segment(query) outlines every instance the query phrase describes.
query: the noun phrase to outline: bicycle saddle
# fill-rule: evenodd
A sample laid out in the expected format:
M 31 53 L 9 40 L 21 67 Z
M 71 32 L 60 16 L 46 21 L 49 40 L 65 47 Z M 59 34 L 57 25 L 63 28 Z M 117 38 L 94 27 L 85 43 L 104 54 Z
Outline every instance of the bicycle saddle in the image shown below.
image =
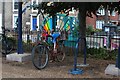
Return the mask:
M 55 43 L 57 39 L 60 35 L 60 33 L 58 32 L 56 32 L 51 35 L 53 39 L 52 40 L 53 43 Z

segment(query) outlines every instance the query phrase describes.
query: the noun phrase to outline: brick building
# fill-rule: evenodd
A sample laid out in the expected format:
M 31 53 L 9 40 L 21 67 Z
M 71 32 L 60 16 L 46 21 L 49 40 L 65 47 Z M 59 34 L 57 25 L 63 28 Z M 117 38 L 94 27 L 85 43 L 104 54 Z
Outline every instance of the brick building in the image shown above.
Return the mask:
M 0 26 L 2 26 L 2 20 L 3 20 L 4 23 L 6 28 L 12 29 L 16 27 L 16 24 L 15 23 L 18 16 L 18 2 L 17 4 L 16 0 L 9 0 L 13 2 L 4 2 L 4 5 L 3 4 L 3 2 L 0 2 Z M 31 9 L 27 9 L 27 11 L 21 16 L 23 16 L 22 27 L 23 25 L 23 30 L 27 30 L 25 29 L 28 28 L 31 30 L 35 30 L 35 26 L 39 26 L 41 22 L 40 23 L 41 19 L 40 21 L 40 16 L 37 16 L 37 9 L 36 11 L 33 7 L 31 11 Z M 105 23 L 104 19 L 105 21 L 104 17 L 105 19 L 105 11 L 103 8 L 103 10 L 99 10 L 97 11 L 102 14 L 98 14 L 98 16 L 97 18 L 94 14 L 93 17 L 94 18 L 86 17 L 86 26 L 92 25 L 95 29 L 102 29 L 102 25 Z M 120 15 L 118 15 L 118 13 L 113 12 L 112 15 L 108 14 L 109 17 L 108 18 L 109 22 L 118 22 L 119 19 L 120 21 Z M 73 10 L 74 11 L 70 12 L 71 15 L 77 17 L 78 11 L 76 12 Z M 33 1 L 36 1 L 36 4 L 38 4 L 38 0 L 30 0 L 32 3 L 33 5 Z M 6 18 L 2 19 L 3 14 L 3 10 L 4 10 L 4 15 L 5 17 Z M 23 5 L 23 9 L 25 7 L 24 3 Z M 3 5 L 4 7 L 4 9 L 3 9 Z M 1 32 L 1 27 L 0 30 Z
M 96 15 L 99 17 L 96 17 L 93 13 L 92 16 L 94 18 L 86 17 L 86 26 L 90 26 L 89 25 L 94 27 L 96 29 L 102 29 L 103 24 L 105 24 L 105 10 L 104 9 L 100 10 L 98 8 L 98 12 L 101 13 Z M 120 18 L 120 16 L 117 12 L 113 11 L 111 15 L 109 11 L 108 12 L 108 23 L 112 23 L 110 22 L 118 24 L 117 23 L 119 22 Z

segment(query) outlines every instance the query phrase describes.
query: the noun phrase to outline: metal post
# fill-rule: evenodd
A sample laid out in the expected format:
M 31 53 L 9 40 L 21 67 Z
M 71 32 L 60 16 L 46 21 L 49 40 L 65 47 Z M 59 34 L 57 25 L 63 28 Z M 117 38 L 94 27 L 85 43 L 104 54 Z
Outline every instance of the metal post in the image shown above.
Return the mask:
M 18 2 L 18 54 L 23 54 L 23 50 L 22 41 L 22 2 L 20 2 L 22 1 Z
M 83 70 L 77 68 L 77 61 L 78 49 L 79 40 L 80 40 L 79 38 L 78 41 L 77 40 L 75 48 L 74 61 L 74 65 L 73 69 L 72 69 L 68 72 L 71 74 L 83 74 Z
M 86 61 L 87 57 L 87 47 L 86 38 L 80 38 L 84 40 L 84 52 L 83 50 L 84 56 L 84 60 L 83 64 L 77 64 L 77 66 L 81 66 L 84 67 L 89 65 L 89 63 L 88 65 Z
M 120 70 L 120 40 L 119 43 L 118 54 L 116 62 L 116 68 L 117 66 Z
M 77 66 L 77 61 L 78 49 L 78 43 L 77 43 L 75 48 L 74 61 L 74 68 L 73 68 L 76 72 Z

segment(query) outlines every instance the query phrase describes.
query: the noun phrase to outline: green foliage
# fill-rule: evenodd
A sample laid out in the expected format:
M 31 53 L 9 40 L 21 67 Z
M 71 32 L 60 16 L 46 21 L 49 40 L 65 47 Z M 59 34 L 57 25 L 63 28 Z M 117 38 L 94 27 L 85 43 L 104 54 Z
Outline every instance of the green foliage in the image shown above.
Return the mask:
M 98 48 L 100 49 L 94 48 L 90 48 L 88 49 L 87 50 L 87 56 L 91 58 L 94 58 L 108 60 L 115 60 L 118 53 L 118 50 L 115 50 L 109 51 L 103 48 Z
M 33 42 L 31 40 L 27 40 L 28 45 L 29 44 Z
M 24 52 L 31 52 L 33 47 L 32 43 L 27 43 L 23 42 L 22 45 L 23 43 L 23 48 Z
M 89 25 L 86 29 L 86 34 L 89 35 L 90 35 L 96 32 L 101 32 L 103 30 L 99 29 L 94 29 L 92 25 Z
M 93 33 L 94 33 L 94 29 L 92 25 L 89 25 L 86 30 L 86 34 L 89 35 Z
M 86 3 L 82 2 L 52 2 L 54 3 L 50 2 L 52 3 L 48 2 L 43 2 L 39 5 L 38 9 L 40 14 L 41 9 L 45 11 L 43 12 L 49 14 L 53 15 L 59 12 L 61 12 L 61 10 L 66 13 L 68 13 L 68 11 L 72 10 L 72 7 L 75 7 L 73 8 L 77 10 L 78 8 L 81 9 L 79 8 L 84 9 L 86 9 L 83 11 L 86 11 L 86 15 L 90 17 L 92 17 L 92 13 L 96 15 L 96 12 L 98 9 L 99 8 L 102 6 L 104 8 L 106 8 L 108 4 L 108 6 L 111 13 L 113 10 L 114 10 L 119 12 L 120 14 L 120 2 L 84 2 Z M 49 6 L 47 5 L 50 4 Z
M 117 49 L 110 51 L 109 54 L 110 59 L 116 59 L 116 58 L 118 54 L 118 49 Z
M 15 47 L 17 47 L 17 40 L 13 37 L 7 37 L 7 42 L 8 40 L 11 44 L 12 45 Z
M 102 32 L 102 30 L 100 29 L 95 29 L 94 32 Z
M 11 37 L 7 37 L 7 40 L 12 42 L 15 43 L 17 42 L 15 38 Z
M 22 42 L 24 52 L 31 52 L 33 45 L 32 47 L 31 39 L 30 41 L 29 39 L 27 43 L 23 41 Z M 17 46 L 18 42 L 18 40 L 13 37 L 7 37 L 7 40 L 11 42 L 9 43 L 13 43 L 11 44 L 13 45 L 16 50 L 18 45 Z

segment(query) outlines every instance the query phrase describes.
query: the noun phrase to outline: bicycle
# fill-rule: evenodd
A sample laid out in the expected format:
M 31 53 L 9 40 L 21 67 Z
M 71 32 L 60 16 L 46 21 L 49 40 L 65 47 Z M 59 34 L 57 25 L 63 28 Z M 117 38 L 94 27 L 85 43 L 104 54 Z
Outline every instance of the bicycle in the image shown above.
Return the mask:
M 52 23 L 48 24 L 48 22 L 52 22 L 51 19 L 52 21 L 51 17 L 52 19 L 51 15 L 47 14 L 47 15 L 43 13 L 45 11 L 41 11 L 43 10 L 39 7 L 39 13 L 37 14 L 42 14 L 38 16 L 41 16 L 41 20 L 39 20 L 43 22 L 39 29 L 42 30 L 39 32 L 43 32 L 42 36 L 38 42 L 35 43 L 37 44 L 33 47 L 32 52 L 32 62 L 34 66 L 38 69 L 42 69 L 46 67 L 48 63 L 49 60 L 62 62 L 65 58 L 65 50 L 64 52 L 65 47 L 64 42 L 66 35 L 64 35 L 66 33 L 65 30 L 69 31 L 71 29 L 68 26 L 69 25 L 73 22 L 69 21 L 70 19 L 71 21 L 71 18 L 67 18 L 68 14 L 63 14 L 62 13 L 63 17 L 59 17 L 59 24 L 55 26 L 59 26 L 55 28 L 57 29 L 55 31 L 57 32 L 51 32 L 53 33 L 49 32 L 53 29 L 52 26 Z M 47 28 L 43 26 L 47 26 L 49 26 L 47 25 L 51 26 L 51 27 L 48 28 L 48 27 Z M 58 14 L 60 13 L 56 14 L 56 16 L 62 16 Z M 68 28 L 69 29 L 65 29 L 67 25 Z M 45 29 L 48 32 L 44 32 Z M 62 33 L 63 31 L 63 34 Z
M 6 27 L 2 27 L 2 33 L 0 35 L 0 43 L 2 46 L 1 45 L 1 50 L 0 50 L 2 54 L 2 56 L 5 56 L 10 53 L 13 49 L 13 44 L 10 38 L 6 36 L 6 31 L 9 32 L 11 31 L 7 29 L 4 28 Z
M 32 62 L 34 66 L 38 69 L 42 69 L 46 67 L 48 63 L 49 59 L 53 61 L 57 61 L 56 60 L 60 62 L 61 62 L 65 59 L 65 55 L 64 48 L 65 47 L 64 44 L 64 40 L 60 40 L 60 33 L 56 32 L 57 33 L 54 33 L 50 35 L 46 34 L 48 33 L 43 33 L 42 36 L 42 41 L 38 42 L 37 41 L 36 47 L 35 45 L 32 51 Z M 48 39 L 52 40 L 51 44 L 50 41 Z M 51 38 L 53 39 L 50 39 Z

